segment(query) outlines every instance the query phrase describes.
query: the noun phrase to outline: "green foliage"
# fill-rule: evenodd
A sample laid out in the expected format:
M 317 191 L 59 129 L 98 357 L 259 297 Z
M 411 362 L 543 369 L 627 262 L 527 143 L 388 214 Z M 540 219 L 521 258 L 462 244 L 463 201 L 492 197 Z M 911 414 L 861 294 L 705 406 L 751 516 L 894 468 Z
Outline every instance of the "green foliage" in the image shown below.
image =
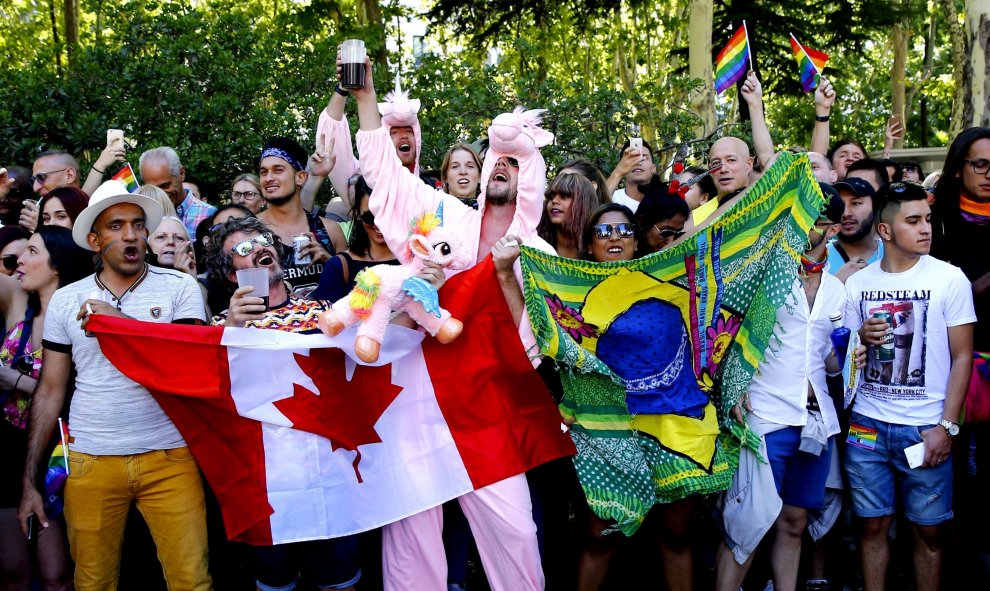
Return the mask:
M 39 150 L 61 148 L 78 155 L 87 166 L 103 148 L 106 128 L 121 127 L 134 145 L 128 159 L 135 167 L 141 150 L 160 145 L 173 145 L 208 196 L 218 197 L 237 173 L 254 170 L 260 146 L 269 135 L 289 135 L 310 148 L 318 115 L 332 90 L 336 44 L 348 36 L 366 39 L 370 53 L 398 64 L 400 56 L 384 54 L 385 41 L 399 34 L 394 16 L 408 14 L 410 9 L 383 2 L 381 23 L 361 20 L 369 0 L 311 0 L 304 2 L 253 0 L 80 0 L 80 44 L 70 60 L 63 43 L 61 2 L 9 0 L 0 7 L 0 72 L 7 84 L 0 86 L 0 163 L 29 165 Z M 483 137 L 492 117 L 517 105 L 548 109 L 543 126 L 556 135 L 555 145 L 543 150 L 551 169 L 572 157 L 586 157 L 608 172 L 617 160 L 619 146 L 631 135 L 641 135 L 657 147 L 675 147 L 699 135 L 700 119 L 689 111 L 690 98 L 704 87 L 682 75 L 688 23 L 688 0 L 658 3 L 612 0 L 549 3 L 544 0 L 473 2 L 439 0 L 432 14 L 439 19 L 429 33 L 436 51 L 403 64 L 404 85 L 422 100 L 423 162 L 436 168 L 450 143 Z M 889 107 L 889 14 L 877 14 L 878 0 L 843 0 L 838 3 L 737 1 L 739 10 L 717 3 L 713 50 L 720 48 L 725 19 L 749 13 L 765 82 L 768 119 L 778 147 L 809 143 L 813 112 L 811 95 L 796 94 L 797 69 L 786 42 L 787 26 L 806 43 L 833 56 L 826 71 L 834 79 L 840 98 L 832 118 L 833 138 L 850 135 L 879 148 Z M 919 102 L 926 97 L 929 145 L 945 144 L 953 85 L 945 16 L 906 11 L 912 35 L 908 64 L 908 147 L 922 143 Z M 923 60 L 928 14 L 937 19 L 930 76 Z M 394 75 L 379 60 L 375 78 L 382 93 L 393 86 Z M 722 124 L 734 118 L 731 90 L 719 104 Z M 490 46 L 500 50 L 498 66 L 486 66 Z M 702 160 L 708 144 L 694 143 L 693 161 Z M 837 6 L 859 20 L 831 18 Z M 661 164 L 667 166 L 674 149 L 661 152 Z M 745 126 L 729 130 L 745 137 Z M 913 9 L 917 0 L 900 0 Z

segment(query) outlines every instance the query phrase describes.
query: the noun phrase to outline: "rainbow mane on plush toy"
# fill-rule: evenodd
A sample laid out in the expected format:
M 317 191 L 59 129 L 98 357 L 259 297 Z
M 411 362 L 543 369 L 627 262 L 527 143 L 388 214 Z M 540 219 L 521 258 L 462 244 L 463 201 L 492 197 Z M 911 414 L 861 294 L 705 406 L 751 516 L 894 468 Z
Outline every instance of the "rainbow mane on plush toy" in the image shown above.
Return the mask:
M 326 335 L 335 336 L 349 326 L 360 323 L 354 347 L 357 358 L 369 363 L 377 362 L 386 327 L 393 311 L 405 312 L 416 322 L 442 343 L 449 343 L 458 337 L 463 329 L 463 324 L 440 306 L 438 292 L 430 283 L 418 275 L 427 260 L 453 270 L 467 269 L 473 262 L 474 254 L 450 229 L 443 227 L 443 210 L 442 202 L 436 213 L 426 212 L 411 221 L 409 238 L 403 250 L 402 266 L 377 265 L 362 270 L 355 278 L 356 286 L 348 295 L 334 303 L 331 308 L 322 314 L 319 321 L 320 328 Z

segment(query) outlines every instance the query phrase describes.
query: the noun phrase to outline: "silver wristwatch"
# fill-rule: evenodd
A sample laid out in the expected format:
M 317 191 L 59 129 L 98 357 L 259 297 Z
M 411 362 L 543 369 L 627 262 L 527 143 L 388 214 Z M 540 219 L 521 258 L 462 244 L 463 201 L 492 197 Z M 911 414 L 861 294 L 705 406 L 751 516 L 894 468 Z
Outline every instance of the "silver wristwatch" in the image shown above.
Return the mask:
M 958 435 L 960 431 L 959 425 L 945 419 L 939 420 L 939 425 L 942 426 L 950 437 L 954 437 Z

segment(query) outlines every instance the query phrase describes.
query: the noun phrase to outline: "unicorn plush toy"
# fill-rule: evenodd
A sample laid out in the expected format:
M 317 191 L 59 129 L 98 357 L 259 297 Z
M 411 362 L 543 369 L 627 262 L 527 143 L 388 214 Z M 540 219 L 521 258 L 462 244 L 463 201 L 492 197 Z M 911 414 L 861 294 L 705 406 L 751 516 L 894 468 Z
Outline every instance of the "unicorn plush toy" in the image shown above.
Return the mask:
M 356 286 L 348 295 L 334 303 L 319 319 L 319 327 L 324 334 L 335 336 L 347 327 L 360 322 L 354 346 L 358 358 L 368 363 L 377 362 L 386 327 L 393 311 L 405 312 L 416 322 L 445 345 L 457 338 L 463 330 L 463 323 L 440 306 L 437 290 L 427 281 L 417 275 L 427 260 L 453 270 L 464 270 L 474 263 L 474 254 L 452 229 L 443 227 L 443 208 L 441 203 L 436 213 L 428 212 L 414 219 L 410 227 L 410 234 L 403 253 L 401 266 L 377 265 L 362 270 L 355 278 Z

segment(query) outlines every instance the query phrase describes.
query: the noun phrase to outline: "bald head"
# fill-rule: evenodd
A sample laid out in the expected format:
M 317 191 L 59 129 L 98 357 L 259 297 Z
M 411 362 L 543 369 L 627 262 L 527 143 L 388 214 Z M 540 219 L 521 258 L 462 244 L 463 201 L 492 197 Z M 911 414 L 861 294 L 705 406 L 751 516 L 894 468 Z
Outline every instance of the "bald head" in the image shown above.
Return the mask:
M 753 159 L 750 155 L 748 145 L 743 140 L 733 137 L 723 137 L 716 141 L 712 146 L 709 153 L 709 166 L 721 165 L 720 169 L 713 174 L 720 199 L 749 185 L 749 175 L 753 168 Z
M 65 152 L 45 152 L 36 159 L 32 167 L 33 185 L 33 190 L 43 197 L 53 190 L 63 186 L 69 186 L 80 187 L 79 164 L 73 156 Z

